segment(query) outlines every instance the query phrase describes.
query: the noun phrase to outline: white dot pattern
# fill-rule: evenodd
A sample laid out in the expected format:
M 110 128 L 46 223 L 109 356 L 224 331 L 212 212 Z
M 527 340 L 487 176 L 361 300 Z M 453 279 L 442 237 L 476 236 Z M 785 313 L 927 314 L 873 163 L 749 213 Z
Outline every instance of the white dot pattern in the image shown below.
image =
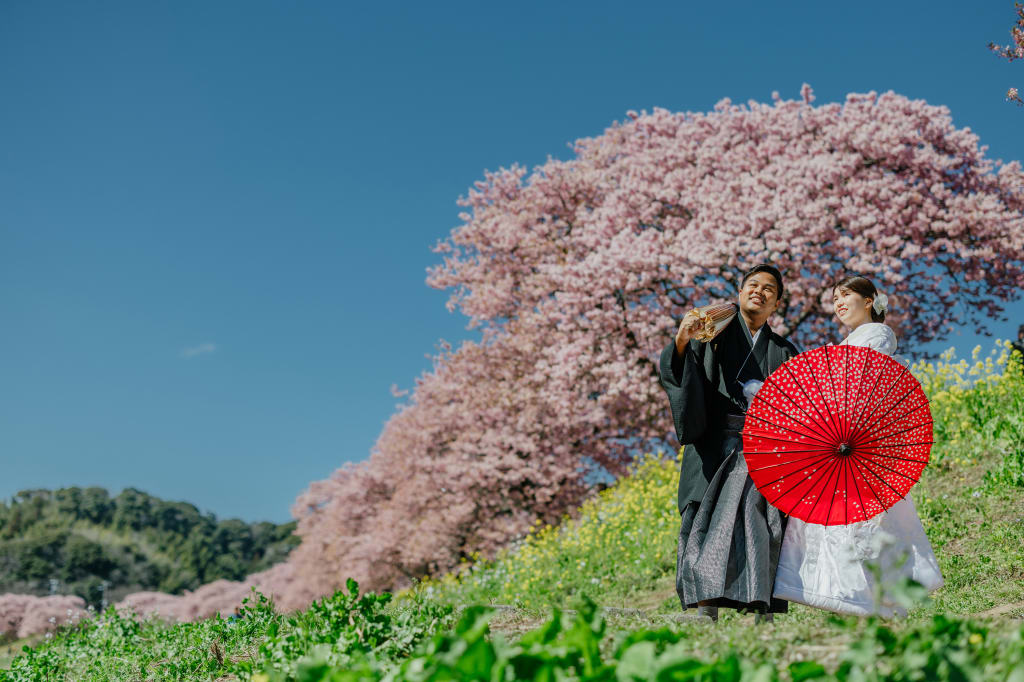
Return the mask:
M 918 381 L 905 368 L 891 358 L 870 348 L 842 345 L 812 349 L 790 359 L 768 377 L 747 413 L 743 434 L 744 453 L 752 480 L 768 501 L 782 511 L 810 523 L 829 525 L 849 524 L 874 517 L 904 497 L 928 463 L 933 437 L 933 423 L 928 401 Z

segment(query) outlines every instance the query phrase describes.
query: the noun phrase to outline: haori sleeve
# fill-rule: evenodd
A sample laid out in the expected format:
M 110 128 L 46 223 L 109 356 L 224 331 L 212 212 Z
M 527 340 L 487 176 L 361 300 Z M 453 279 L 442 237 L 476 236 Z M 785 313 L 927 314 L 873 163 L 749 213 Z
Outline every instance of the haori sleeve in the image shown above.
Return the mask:
M 669 399 L 673 421 L 678 441 L 682 444 L 690 444 L 700 440 L 704 433 L 707 421 L 707 411 L 705 399 L 705 376 L 703 363 L 698 354 L 706 348 L 706 344 L 698 342 L 690 343 L 683 354 L 678 354 L 674 341 L 671 341 L 661 354 L 659 365 L 660 382 Z
M 884 354 L 891 356 L 895 353 L 898 344 L 896 336 L 893 330 L 887 325 L 879 323 L 871 324 L 871 328 L 865 336 L 857 345 L 865 346 Z

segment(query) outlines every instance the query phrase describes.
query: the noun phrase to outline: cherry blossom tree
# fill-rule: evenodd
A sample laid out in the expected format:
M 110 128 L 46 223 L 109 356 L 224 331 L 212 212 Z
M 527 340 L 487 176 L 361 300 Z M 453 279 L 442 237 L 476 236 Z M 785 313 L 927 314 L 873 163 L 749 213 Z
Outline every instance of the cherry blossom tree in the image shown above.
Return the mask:
M 73 625 L 83 618 L 90 617 L 83 598 L 73 595 L 57 595 L 41 596 L 14 594 L 2 594 L 0 598 L 0 635 L 6 638 L 17 639 L 49 631 L 54 631 L 58 626 Z
M 580 501 L 594 469 L 619 474 L 636 449 L 672 444 L 670 419 L 657 383 L 656 357 L 689 306 L 735 296 L 741 273 L 757 262 L 772 261 L 786 273 L 786 296 L 773 327 L 807 346 L 838 337 L 831 310 L 831 283 L 851 270 L 869 276 L 890 296 L 893 323 L 907 345 L 932 340 L 965 323 L 981 329 L 1024 284 L 1024 176 L 1019 165 L 989 161 L 971 130 L 954 128 L 948 110 L 892 93 L 849 95 L 844 103 L 814 107 L 812 90 L 804 85 L 801 100 L 736 105 L 725 99 L 710 113 L 637 112 L 596 138 L 579 140 L 571 160 L 550 160 L 530 173 L 518 166 L 487 174 L 462 201 L 462 225 L 436 247 L 444 261 L 429 272 L 429 284 L 453 291 L 448 308 L 462 310 L 484 339 L 438 355 L 433 370 L 418 380 L 410 400 L 387 424 L 368 462 L 343 468 L 299 497 L 295 509 L 303 542 L 290 559 L 316 593 L 335 588 L 348 573 L 376 588 L 406 583 L 416 576 L 445 570 L 475 550 L 492 551 L 523 532 L 535 518 L 553 519 Z
M 988 44 L 989 49 L 1011 62 L 1020 59 L 1024 59 L 1024 4 L 1016 1 L 1015 6 L 1017 17 L 1017 21 L 1011 32 L 1012 45 L 1000 45 L 993 43 Z M 1016 103 L 1020 106 L 1024 105 L 1024 101 L 1021 97 L 1018 88 L 1012 87 L 1007 90 L 1007 99 Z

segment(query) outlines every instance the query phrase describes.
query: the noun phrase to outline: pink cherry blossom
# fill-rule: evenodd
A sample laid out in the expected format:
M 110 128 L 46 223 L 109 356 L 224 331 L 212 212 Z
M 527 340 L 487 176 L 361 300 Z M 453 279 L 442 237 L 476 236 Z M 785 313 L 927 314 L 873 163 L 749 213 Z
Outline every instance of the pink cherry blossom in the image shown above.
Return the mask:
M 1024 59 L 1024 4 L 1015 1 L 1015 6 L 1017 17 L 1016 23 L 1011 29 L 1012 44 L 1004 46 L 989 42 L 989 49 L 1011 62 L 1020 59 Z M 1024 105 L 1024 101 L 1020 96 L 1017 88 L 1012 87 L 1007 90 L 1007 100 L 1015 102 L 1019 105 Z

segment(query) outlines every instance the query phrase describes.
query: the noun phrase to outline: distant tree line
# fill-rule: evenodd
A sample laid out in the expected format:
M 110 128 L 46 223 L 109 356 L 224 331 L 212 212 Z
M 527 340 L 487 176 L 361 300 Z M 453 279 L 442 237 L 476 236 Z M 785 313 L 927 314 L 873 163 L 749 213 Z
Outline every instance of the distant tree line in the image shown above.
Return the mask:
M 283 560 L 300 541 L 293 533 L 296 524 L 248 523 L 237 519 L 219 520 L 211 513 L 202 513 L 190 503 L 164 500 L 129 487 L 113 498 L 101 487 L 71 487 L 53 491 L 42 489 L 20 491 L 7 503 L 0 501 L 0 593 L 44 594 L 77 594 L 99 609 L 103 602 L 113 603 L 128 593 L 146 590 L 178 593 L 218 579 L 240 580 Z

